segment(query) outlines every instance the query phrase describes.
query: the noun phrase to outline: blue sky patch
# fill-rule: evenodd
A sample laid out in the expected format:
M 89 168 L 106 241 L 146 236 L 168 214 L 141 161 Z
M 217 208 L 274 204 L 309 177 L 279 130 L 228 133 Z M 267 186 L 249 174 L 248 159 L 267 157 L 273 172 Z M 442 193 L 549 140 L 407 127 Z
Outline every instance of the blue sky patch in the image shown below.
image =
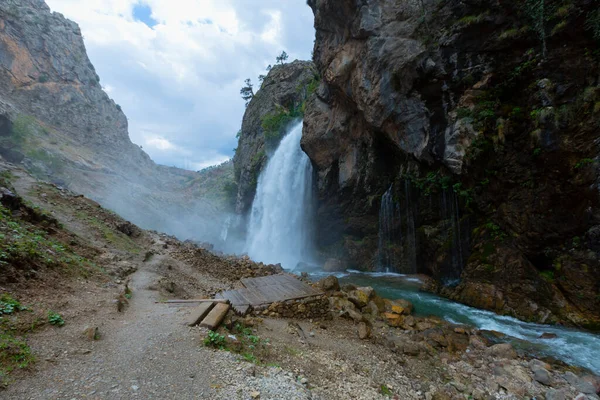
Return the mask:
M 145 4 L 139 4 L 139 3 L 134 6 L 133 11 L 133 16 L 136 21 L 140 21 L 147 25 L 148 27 L 152 28 L 158 24 L 158 21 L 152 18 L 152 11 L 151 7 Z

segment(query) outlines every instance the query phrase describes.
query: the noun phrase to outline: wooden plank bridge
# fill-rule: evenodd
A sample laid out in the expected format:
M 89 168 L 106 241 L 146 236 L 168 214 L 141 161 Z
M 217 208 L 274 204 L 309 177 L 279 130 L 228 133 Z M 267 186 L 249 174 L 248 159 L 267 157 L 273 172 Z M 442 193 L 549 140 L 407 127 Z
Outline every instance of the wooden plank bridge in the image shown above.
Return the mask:
M 275 302 L 300 299 L 321 295 L 323 293 L 292 276 L 287 274 L 280 274 L 256 278 L 250 278 L 242 279 L 241 282 L 244 288 L 234 290 L 230 290 L 217 294 L 216 299 L 223 299 L 228 300 L 236 312 L 243 315 L 247 312 L 250 306 L 255 307 L 265 306 Z
M 178 307 L 195 307 L 187 316 L 185 323 L 190 326 L 198 325 L 213 330 L 219 327 L 231 307 L 237 314 L 244 315 L 249 311 L 250 307 L 257 307 L 266 306 L 272 303 L 306 298 L 320 295 L 323 293 L 288 274 L 281 274 L 262 277 L 241 279 L 244 288 L 225 291 L 218 294 L 212 299 L 171 300 L 165 301 L 169 306 Z

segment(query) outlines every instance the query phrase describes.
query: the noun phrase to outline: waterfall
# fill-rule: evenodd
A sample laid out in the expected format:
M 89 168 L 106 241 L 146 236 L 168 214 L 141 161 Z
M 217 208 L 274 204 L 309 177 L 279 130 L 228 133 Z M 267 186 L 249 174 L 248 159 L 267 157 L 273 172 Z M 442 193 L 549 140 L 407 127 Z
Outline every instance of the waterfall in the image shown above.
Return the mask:
M 413 206 L 410 189 L 410 183 L 406 179 L 404 186 L 404 207 L 400 204 L 400 200 L 394 200 L 393 193 L 393 185 L 382 195 L 379 217 L 378 246 L 377 264 L 376 267 L 379 272 L 395 272 L 409 274 L 415 274 L 417 271 L 417 247 L 415 223 Z
M 446 232 L 446 241 L 448 249 L 450 253 L 450 258 L 448 266 L 444 271 L 444 276 L 443 280 L 445 285 L 454 286 L 460 282 L 460 277 L 465 264 L 463 246 L 465 239 L 468 243 L 468 232 L 461 228 L 461 217 L 460 212 L 459 199 L 455 192 L 451 188 L 443 191 L 441 213 L 442 218 L 444 222 L 444 229 Z
M 396 219 L 396 210 L 392 195 L 392 186 L 387 190 L 382 197 L 379 215 L 378 248 L 378 263 L 377 268 L 379 272 L 395 272 L 395 267 L 394 252 L 391 250 L 394 226 L 394 223 Z M 400 210 L 398 206 L 398 215 Z
M 312 225 L 311 220 L 313 208 L 312 187 L 312 168 L 309 157 L 301 150 L 302 122 L 292 128 L 282 141 L 258 179 L 257 190 L 251 213 L 246 246 L 246 251 L 253 260 L 272 264 L 281 263 L 286 269 L 292 269 L 300 262 L 310 262 L 312 251 Z

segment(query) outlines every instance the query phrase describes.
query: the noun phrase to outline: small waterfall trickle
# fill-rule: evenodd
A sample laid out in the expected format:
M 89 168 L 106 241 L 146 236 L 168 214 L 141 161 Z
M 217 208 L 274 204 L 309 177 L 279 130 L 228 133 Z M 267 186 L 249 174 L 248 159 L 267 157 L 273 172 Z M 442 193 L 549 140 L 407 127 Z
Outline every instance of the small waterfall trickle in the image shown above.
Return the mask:
M 257 191 L 252 208 L 246 245 L 246 251 L 253 260 L 272 264 L 281 263 L 284 268 L 292 269 L 300 262 L 311 262 L 313 253 L 312 238 L 313 193 L 312 188 L 312 168 L 309 158 L 301 149 L 300 142 L 302 135 L 302 123 L 299 123 L 285 136 L 258 179 Z
M 404 205 L 394 198 L 393 184 L 382 196 L 379 217 L 378 248 L 377 263 L 376 267 L 379 272 L 394 272 L 408 274 L 415 274 L 417 271 L 417 247 L 415 223 L 415 216 L 410 188 L 410 183 L 406 180 L 403 186 Z
M 449 264 L 444 273 L 445 284 L 451 286 L 455 285 L 459 282 L 462 271 L 464 267 L 464 261 L 463 242 L 469 239 L 463 236 L 468 233 L 461 226 L 462 220 L 460 211 L 459 198 L 452 188 L 442 191 L 442 205 L 441 209 L 442 219 L 445 221 L 444 228 L 446 232 L 446 242 L 450 257 Z
M 395 221 L 400 216 L 400 210 L 398 205 L 394 203 L 392 192 L 392 187 L 391 185 L 382 197 L 379 215 L 378 251 L 378 263 L 377 267 L 380 272 L 394 272 L 396 263 L 393 250 L 391 251 Z
M 416 274 L 417 270 L 417 246 L 415 222 L 415 206 L 412 200 L 411 185 L 408 179 L 404 179 L 406 206 L 405 205 L 406 214 L 406 243 L 404 247 L 406 256 L 405 261 L 404 273 L 412 274 Z

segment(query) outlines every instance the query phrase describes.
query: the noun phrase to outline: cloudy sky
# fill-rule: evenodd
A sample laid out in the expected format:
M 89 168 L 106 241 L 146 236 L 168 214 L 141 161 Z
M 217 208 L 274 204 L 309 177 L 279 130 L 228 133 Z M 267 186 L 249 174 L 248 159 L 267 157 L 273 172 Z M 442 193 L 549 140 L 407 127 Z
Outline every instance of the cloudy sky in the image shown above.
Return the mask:
M 89 56 L 101 78 L 101 83 L 110 96 L 122 107 L 130 122 L 130 136 L 133 142 L 142 146 L 156 162 L 194 170 L 219 163 L 231 157 L 237 144 L 235 136 L 240 127 L 245 105 L 239 94 L 245 78 L 256 79 L 283 49 L 292 59 L 310 59 L 314 38 L 312 12 L 304 0 L 46 0 L 53 11 L 60 12 L 81 26 Z

